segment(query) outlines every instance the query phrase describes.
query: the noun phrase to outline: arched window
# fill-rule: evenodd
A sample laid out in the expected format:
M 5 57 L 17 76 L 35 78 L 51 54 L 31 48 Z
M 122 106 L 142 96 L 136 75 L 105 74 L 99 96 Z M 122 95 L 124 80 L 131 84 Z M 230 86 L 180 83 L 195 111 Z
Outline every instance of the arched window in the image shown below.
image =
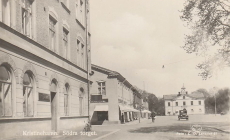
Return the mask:
M 33 87 L 34 83 L 34 80 L 31 73 L 27 72 L 26 72 L 23 77 L 23 108 L 24 116 L 33 116 L 34 108 L 33 104 L 34 100 L 33 90 L 34 86 Z
M 0 67 L 0 114 L 1 112 L 0 116 L 12 116 L 12 99 L 11 101 L 12 97 L 12 78 L 11 74 L 12 76 L 10 69 L 9 69 L 6 67 L 2 65 Z
M 81 86 L 80 90 L 79 99 L 79 115 L 82 116 L 83 114 L 83 100 L 84 94 L 84 90 Z
M 68 116 L 69 114 L 69 85 L 67 82 L 65 85 L 64 98 L 64 112 L 65 116 Z

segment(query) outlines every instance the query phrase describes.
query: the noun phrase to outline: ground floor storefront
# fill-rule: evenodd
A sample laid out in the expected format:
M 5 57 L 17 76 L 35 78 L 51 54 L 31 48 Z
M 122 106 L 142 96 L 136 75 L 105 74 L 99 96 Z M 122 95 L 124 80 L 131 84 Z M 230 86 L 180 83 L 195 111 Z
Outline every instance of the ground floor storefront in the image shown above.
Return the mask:
M 33 131 L 56 132 L 60 130 L 81 127 L 83 128 L 88 118 L 88 107 L 87 82 L 83 78 L 79 78 L 80 76 L 73 75 L 75 72 L 68 72 L 62 68 L 54 65 L 50 62 L 40 60 L 40 57 L 34 60 L 25 54 L 25 57 L 16 53 L 4 50 L 0 47 L 0 111 L 1 115 L 0 120 L 0 127 L 1 129 L 0 134 L 1 138 L 9 137 L 15 135 L 21 135 L 25 131 Z

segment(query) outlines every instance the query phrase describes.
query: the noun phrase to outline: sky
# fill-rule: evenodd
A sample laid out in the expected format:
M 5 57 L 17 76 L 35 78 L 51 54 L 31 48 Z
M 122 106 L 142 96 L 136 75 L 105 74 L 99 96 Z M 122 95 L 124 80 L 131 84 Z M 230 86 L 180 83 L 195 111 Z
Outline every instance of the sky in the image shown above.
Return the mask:
M 210 79 L 204 80 L 197 74 L 202 71 L 196 68 L 196 65 L 205 59 L 195 54 L 187 54 L 181 47 L 184 43 L 184 36 L 190 32 L 180 18 L 181 13 L 179 12 L 183 7 L 184 0 L 103 0 L 90 0 L 90 31 L 92 35 L 91 40 L 91 55 L 92 63 L 108 69 L 116 71 L 123 75 L 131 84 L 154 94 L 158 97 L 163 97 L 163 95 L 176 94 L 180 91 L 183 83 L 189 93 L 190 93 L 200 88 L 204 88 L 212 92 L 213 87 L 220 88 L 230 87 L 230 68 L 227 68 L 216 71 Z

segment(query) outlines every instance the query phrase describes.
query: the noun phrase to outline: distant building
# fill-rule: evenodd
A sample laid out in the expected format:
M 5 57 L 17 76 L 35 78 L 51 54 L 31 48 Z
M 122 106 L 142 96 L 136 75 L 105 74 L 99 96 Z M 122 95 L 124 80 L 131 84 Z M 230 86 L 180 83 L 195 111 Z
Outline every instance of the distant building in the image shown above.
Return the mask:
M 205 108 L 204 99 L 205 99 L 203 94 L 199 92 L 195 92 L 191 94 L 188 94 L 187 90 L 186 92 L 184 85 L 181 89 L 181 90 L 182 91 L 177 94 L 168 95 L 164 95 L 165 107 L 165 115 L 178 115 L 179 111 L 185 108 L 186 109 L 188 114 L 205 114 Z
M 141 95 L 120 73 L 95 65 L 92 64 L 92 73 L 91 78 L 92 82 L 90 94 L 90 110 L 91 120 L 92 124 L 115 124 L 132 121 L 136 119 L 139 115 L 140 111 L 135 109 L 139 105 L 141 104 Z
M 84 126 L 84 121 L 88 121 L 88 94 L 87 85 L 88 81 L 87 74 L 87 67 L 90 66 L 90 34 L 86 27 L 89 26 L 89 18 L 86 20 L 86 14 L 89 17 L 89 9 L 88 0 L 0 0 L 0 126 L 1 130 L 0 134 L 1 138 L 22 134 L 22 131 L 45 131 L 49 132 L 80 127 L 82 129 Z

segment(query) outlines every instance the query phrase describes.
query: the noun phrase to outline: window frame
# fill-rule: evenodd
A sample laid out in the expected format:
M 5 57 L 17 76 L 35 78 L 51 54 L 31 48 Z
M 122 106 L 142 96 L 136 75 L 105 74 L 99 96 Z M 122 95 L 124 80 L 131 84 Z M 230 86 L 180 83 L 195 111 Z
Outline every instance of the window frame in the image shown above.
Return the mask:
M 62 52 L 64 52 L 63 56 L 65 59 L 69 59 L 70 58 L 69 55 L 69 44 L 70 42 L 69 37 L 70 39 L 69 34 L 69 30 L 64 27 L 63 26 L 62 35 L 62 39 L 63 43 L 61 44 L 63 44 L 63 48 L 66 50 Z
M 106 96 L 106 81 L 97 81 L 97 85 L 98 85 L 98 93 L 99 95 Z M 103 94 L 103 89 L 104 89 L 104 94 Z M 103 83 L 105 84 L 103 85 Z M 100 89 L 100 90 L 99 90 Z M 100 91 L 100 92 L 99 92 Z
M 22 26 L 21 26 L 22 28 L 21 29 L 23 34 L 28 37 L 30 38 L 34 38 L 33 31 L 34 33 L 33 28 L 33 8 L 34 8 L 33 6 L 34 0 L 24 0 L 21 5 L 22 5 L 21 8 L 21 12 L 22 16 L 21 14 Z M 26 18 L 23 17 L 23 11 L 29 13 L 30 16 L 29 17 L 28 22 L 29 20 L 28 26 L 30 27 L 26 27 Z M 27 3 L 29 3 L 29 7 L 26 6 L 28 6 Z M 24 22 L 24 27 L 23 25 Z M 29 31 L 29 35 L 28 33 Z
M 51 15 L 49 15 L 49 48 L 50 50 L 55 52 L 56 50 L 56 53 L 58 49 L 57 48 L 58 44 L 57 46 L 57 40 L 58 36 L 57 31 L 57 27 L 58 21 Z M 51 33 L 52 31 L 53 35 L 51 37 Z M 51 25 L 52 22 L 52 27 Z
M 0 80 L 0 87 L 1 85 L 0 90 L 1 88 L 0 93 L 0 97 L 2 101 L 3 102 L 0 102 L 2 104 L 1 107 L 2 105 L 2 109 L 1 111 L 3 112 L 0 112 L 0 118 L 5 117 L 12 117 L 13 115 L 13 104 L 12 100 L 13 94 L 12 87 L 13 83 L 12 78 L 11 70 L 9 70 L 6 66 L 2 65 L 0 65 L 0 67 L 4 67 L 7 73 L 8 73 L 9 79 L 7 80 Z M 6 111 L 7 110 L 6 107 L 5 101 L 7 100 L 5 95 L 5 98 L 4 96 L 6 91 L 4 90 L 7 84 L 8 86 L 9 84 L 9 88 L 10 92 L 7 95 L 9 102 L 10 106 L 9 111 L 10 111 L 8 115 Z
M 27 74 L 30 79 L 30 85 L 24 85 L 23 83 L 23 97 L 25 104 L 25 111 L 24 108 L 24 103 L 23 106 L 24 117 L 33 117 L 34 115 L 34 95 L 35 97 L 33 90 L 34 90 L 33 83 L 33 77 L 27 72 L 25 72 L 24 75 Z M 29 111 L 29 102 L 33 102 L 31 103 L 32 107 L 32 111 Z M 29 112 L 32 112 L 32 115 L 29 114 Z M 30 98 L 28 94 L 30 93 L 30 94 Z M 30 92 L 29 91 L 30 89 Z M 29 101 L 30 100 L 32 101 Z
M 184 102 L 183 100 L 183 106 L 187 105 L 186 104 L 185 100 Z

